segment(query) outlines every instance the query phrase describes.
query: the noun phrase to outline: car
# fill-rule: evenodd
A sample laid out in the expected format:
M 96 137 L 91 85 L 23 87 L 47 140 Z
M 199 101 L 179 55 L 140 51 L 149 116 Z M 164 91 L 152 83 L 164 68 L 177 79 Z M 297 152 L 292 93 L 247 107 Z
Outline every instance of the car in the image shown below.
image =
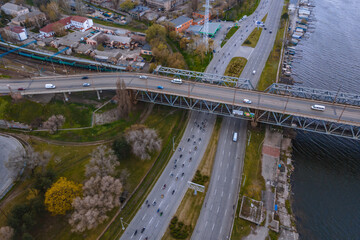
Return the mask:
M 161 217 L 163 214 L 163 212 L 161 212 L 160 215 Z
M 174 189 L 172 192 L 172 196 L 175 192 L 175 191 Z
M 179 157 L 182 158 L 183 155 L 181 153 Z
M 174 169 L 178 168 L 177 167 L 176 163 L 174 166 Z
M 272 32 L 270 29 L 269 33 L 271 34 Z
M 148 79 L 148 77 L 144 75 L 139 76 L 140 79 Z
M 45 84 L 45 88 L 48 89 L 54 89 L 57 87 L 53 84 Z
M 141 232 L 142 234 L 145 230 L 145 226 L 144 228 L 142 228 Z
M 137 233 L 137 229 L 134 233 L 134 237 Z
M 252 74 L 255 75 L 256 71 L 257 70 L 253 70 Z
M 22 91 L 26 89 L 21 87 L 17 89 L 19 90 L 17 91 Z
M 183 172 L 181 176 L 184 176 L 184 172 Z
M 164 184 L 163 187 L 164 190 L 166 188 L 166 184 Z
M 82 87 L 83 86 L 84 87 L 88 87 L 92 85 L 89 83 L 83 83 Z
M 247 99 L 243 99 L 243 103 L 251 104 L 253 102 L 251 100 Z
M 264 26 L 264 30 L 267 30 L 266 26 L 265 28 Z
M 156 201 L 154 201 L 153 204 L 154 207 L 156 205 Z
M 145 204 L 148 204 L 148 200 L 146 200 Z
M 160 85 L 156 87 L 158 88 L 156 89 L 164 89 L 164 87 Z
M 158 214 L 160 212 L 160 208 L 158 208 L 157 211 Z
M 88 79 L 90 77 L 86 76 L 83 76 L 82 79 Z

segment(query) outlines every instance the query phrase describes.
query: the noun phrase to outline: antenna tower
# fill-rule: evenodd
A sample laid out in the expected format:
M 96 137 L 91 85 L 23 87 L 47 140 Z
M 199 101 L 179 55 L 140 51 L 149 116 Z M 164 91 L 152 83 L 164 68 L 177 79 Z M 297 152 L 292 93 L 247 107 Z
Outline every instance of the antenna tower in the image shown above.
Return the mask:
M 207 50 L 208 50 L 208 41 L 209 25 L 209 12 L 210 6 L 211 8 L 209 1 L 211 0 L 206 0 L 206 4 L 204 5 L 205 9 L 205 13 L 204 26 L 204 31 L 202 31 L 206 34 L 203 35 L 203 39 Z

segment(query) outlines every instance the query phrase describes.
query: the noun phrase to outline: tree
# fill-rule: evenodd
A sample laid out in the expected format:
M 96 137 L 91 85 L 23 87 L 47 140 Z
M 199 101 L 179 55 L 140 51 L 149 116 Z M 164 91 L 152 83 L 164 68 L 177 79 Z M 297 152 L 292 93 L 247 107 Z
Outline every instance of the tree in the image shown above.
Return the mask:
M 119 137 L 121 138 L 116 139 L 113 143 L 112 148 L 118 159 L 119 160 L 127 159 L 130 155 L 131 151 L 131 147 L 126 140 L 124 136 Z
M 54 133 L 63 125 L 65 121 L 65 117 L 62 115 L 52 115 L 47 121 L 43 123 L 43 127 L 44 129 L 48 129 L 50 133 Z
M 65 36 L 66 34 L 66 30 L 63 24 L 59 22 L 57 22 L 53 24 L 53 27 L 52 27 L 55 34 L 55 36 L 60 37 Z
M 92 229 L 104 221 L 108 218 L 106 212 L 111 210 L 115 207 L 119 206 L 120 204 L 119 198 L 121 194 L 122 188 L 121 181 L 110 176 L 103 176 L 105 177 L 95 176 L 97 177 L 92 177 L 85 183 L 83 188 L 84 194 L 83 198 L 78 197 L 74 200 L 73 205 L 75 210 L 71 216 L 69 222 L 72 227 L 72 232 L 82 232 L 88 229 Z
M 9 240 L 13 239 L 14 233 L 14 229 L 8 226 L 5 226 L 0 228 L 0 239 L 5 240 Z
M 286 12 L 283 14 L 282 14 L 281 18 L 285 20 L 287 20 L 289 17 L 288 13 Z
M 204 43 L 200 43 L 202 44 L 199 44 L 195 50 L 195 53 L 200 57 L 202 64 L 205 57 L 205 55 L 207 51 L 206 47 Z
M 53 184 L 51 188 L 46 191 L 45 196 L 45 205 L 48 211 L 55 215 L 65 215 L 66 211 L 72 209 L 72 203 L 75 198 L 82 195 L 82 185 L 74 183 L 73 181 L 68 181 L 65 177 L 61 177 L 58 181 Z
M 121 9 L 126 10 L 124 11 L 128 11 L 132 9 L 136 6 L 136 3 L 130 0 L 126 0 L 120 4 Z M 118 2 L 120 1 L 114 0 L 112 1 L 116 1 Z M 118 3 L 117 4 L 118 6 Z
M 47 169 L 45 172 L 41 173 L 37 173 L 35 176 L 35 183 L 34 185 L 35 189 L 39 190 L 41 194 L 45 194 L 49 187 L 50 188 L 54 182 L 56 178 L 56 175 L 54 171 L 50 168 L 51 169 Z
M 177 52 L 169 55 L 168 60 L 168 66 L 173 68 L 184 69 L 185 69 L 186 65 L 185 61 L 182 54 L 178 52 Z
M 52 22 L 54 22 L 60 19 L 61 15 L 60 9 L 58 4 L 56 1 L 52 1 L 49 3 L 45 5 L 46 1 L 45 2 L 45 3 L 41 3 L 41 4 L 40 8 L 42 12 L 46 13 L 46 14 L 48 18 Z
M 193 0 L 189 2 L 189 7 L 191 10 L 191 12 L 196 12 L 198 10 L 199 4 L 199 0 Z
M 155 130 L 147 128 L 143 125 L 134 125 L 127 129 L 126 132 L 125 137 L 127 141 L 131 144 L 133 154 L 137 156 L 142 160 L 149 159 L 150 157 L 149 153 L 153 152 L 154 151 L 159 151 L 161 148 L 161 140 L 158 136 Z
M 85 174 L 87 177 L 92 176 L 99 176 L 104 177 L 102 176 L 112 175 L 115 173 L 115 169 L 119 164 L 113 150 L 109 149 L 103 145 L 102 145 L 98 147 L 92 152 L 90 161 L 86 166 L 86 170 Z
M 5 167 L 11 171 L 15 179 L 18 178 L 19 175 L 22 169 L 23 170 L 25 168 L 26 160 L 26 152 L 24 148 L 22 147 L 18 147 L 18 148 L 11 152 L 10 153 L 8 159 L 5 163 Z
M 156 38 L 165 39 L 166 35 L 166 31 L 165 27 L 162 26 L 158 24 L 154 24 L 148 28 L 145 33 L 146 33 L 146 41 L 149 42 L 153 39 Z
M 96 41 L 98 45 L 102 45 L 106 42 L 110 40 L 110 38 L 105 34 L 100 34 L 100 35 L 96 37 Z
M 186 50 L 188 42 L 190 42 L 186 39 L 188 38 L 182 38 L 179 43 L 180 47 L 182 50 Z

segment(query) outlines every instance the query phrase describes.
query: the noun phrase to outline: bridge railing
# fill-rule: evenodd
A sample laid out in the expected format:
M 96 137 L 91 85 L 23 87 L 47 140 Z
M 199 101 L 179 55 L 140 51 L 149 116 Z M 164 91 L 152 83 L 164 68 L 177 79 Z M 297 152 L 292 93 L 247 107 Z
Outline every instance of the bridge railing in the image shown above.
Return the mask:
M 265 92 L 290 96 L 321 101 L 331 102 L 335 103 L 346 104 L 356 106 L 360 106 L 360 95 L 356 94 L 348 93 L 337 91 L 333 91 L 313 88 L 293 85 L 274 83 L 265 90 Z
M 253 90 L 254 88 L 249 79 L 240 78 L 210 73 L 192 71 L 174 68 L 164 67 L 160 65 L 154 70 L 154 74 L 158 74 L 160 73 L 168 76 L 169 75 L 177 78 L 197 81 L 207 83 L 236 87 L 244 89 Z

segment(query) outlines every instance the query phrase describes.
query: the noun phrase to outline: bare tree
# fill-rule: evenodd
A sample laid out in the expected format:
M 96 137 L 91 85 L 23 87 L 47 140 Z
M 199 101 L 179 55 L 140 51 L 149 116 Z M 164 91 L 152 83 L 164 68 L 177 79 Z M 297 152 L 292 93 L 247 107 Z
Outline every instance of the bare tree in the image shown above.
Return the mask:
M 85 173 L 87 177 L 92 176 L 99 176 L 104 177 L 102 176 L 113 175 L 115 172 L 115 168 L 120 164 L 118 163 L 117 158 L 112 149 L 110 149 L 103 145 L 101 145 L 92 152 L 90 161 L 86 166 L 86 173 Z
M 122 186 L 121 181 L 110 176 L 103 176 L 105 177 L 95 176 L 97 177 L 92 177 L 84 184 L 83 189 L 84 193 L 84 197 L 82 198 L 77 197 L 73 202 L 73 206 L 75 210 L 71 216 L 69 222 L 72 227 L 72 232 L 81 232 L 95 228 L 99 224 L 100 224 L 108 218 L 106 212 L 110 211 L 115 207 L 120 206 L 119 198 L 121 194 L 122 190 Z
M 43 123 L 43 128 L 48 129 L 50 133 L 54 133 L 63 125 L 65 121 L 65 117 L 61 115 L 52 115 L 47 121 Z
M 10 153 L 8 159 L 5 163 L 5 167 L 9 169 L 12 173 L 13 174 L 15 179 L 19 176 L 20 172 L 25 168 L 26 160 L 26 152 L 24 148 L 20 147 L 19 147 L 11 152 Z
M 131 111 L 132 107 L 132 92 L 129 90 L 127 90 L 125 85 L 124 80 L 120 79 L 122 80 L 119 79 L 116 84 L 117 87 L 116 92 L 116 98 L 118 102 L 118 106 L 117 109 L 119 117 L 122 118 L 127 117 Z
M 96 40 L 98 45 L 102 45 L 106 42 L 110 40 L 110 39 L 107 35 L 103 34 L 99 34 L 101 35 L 97 36 Z
M 144 160 L 149 159 L 150 157 L 149 153 L 160 150 L 162 141 L 161 140 L 158 136 L 155 130 L 147 128 L 143 125 L 133 125 L 132 127 L 126 130 L 125 139 L 131 144 L 132 148 L 132 152 L 141 159 Z
M 14 229 L 8 226 L 5 226 L 0 228 L 0 239 L 5 240 L 9 240 L 13 239 L 14 233 Z

